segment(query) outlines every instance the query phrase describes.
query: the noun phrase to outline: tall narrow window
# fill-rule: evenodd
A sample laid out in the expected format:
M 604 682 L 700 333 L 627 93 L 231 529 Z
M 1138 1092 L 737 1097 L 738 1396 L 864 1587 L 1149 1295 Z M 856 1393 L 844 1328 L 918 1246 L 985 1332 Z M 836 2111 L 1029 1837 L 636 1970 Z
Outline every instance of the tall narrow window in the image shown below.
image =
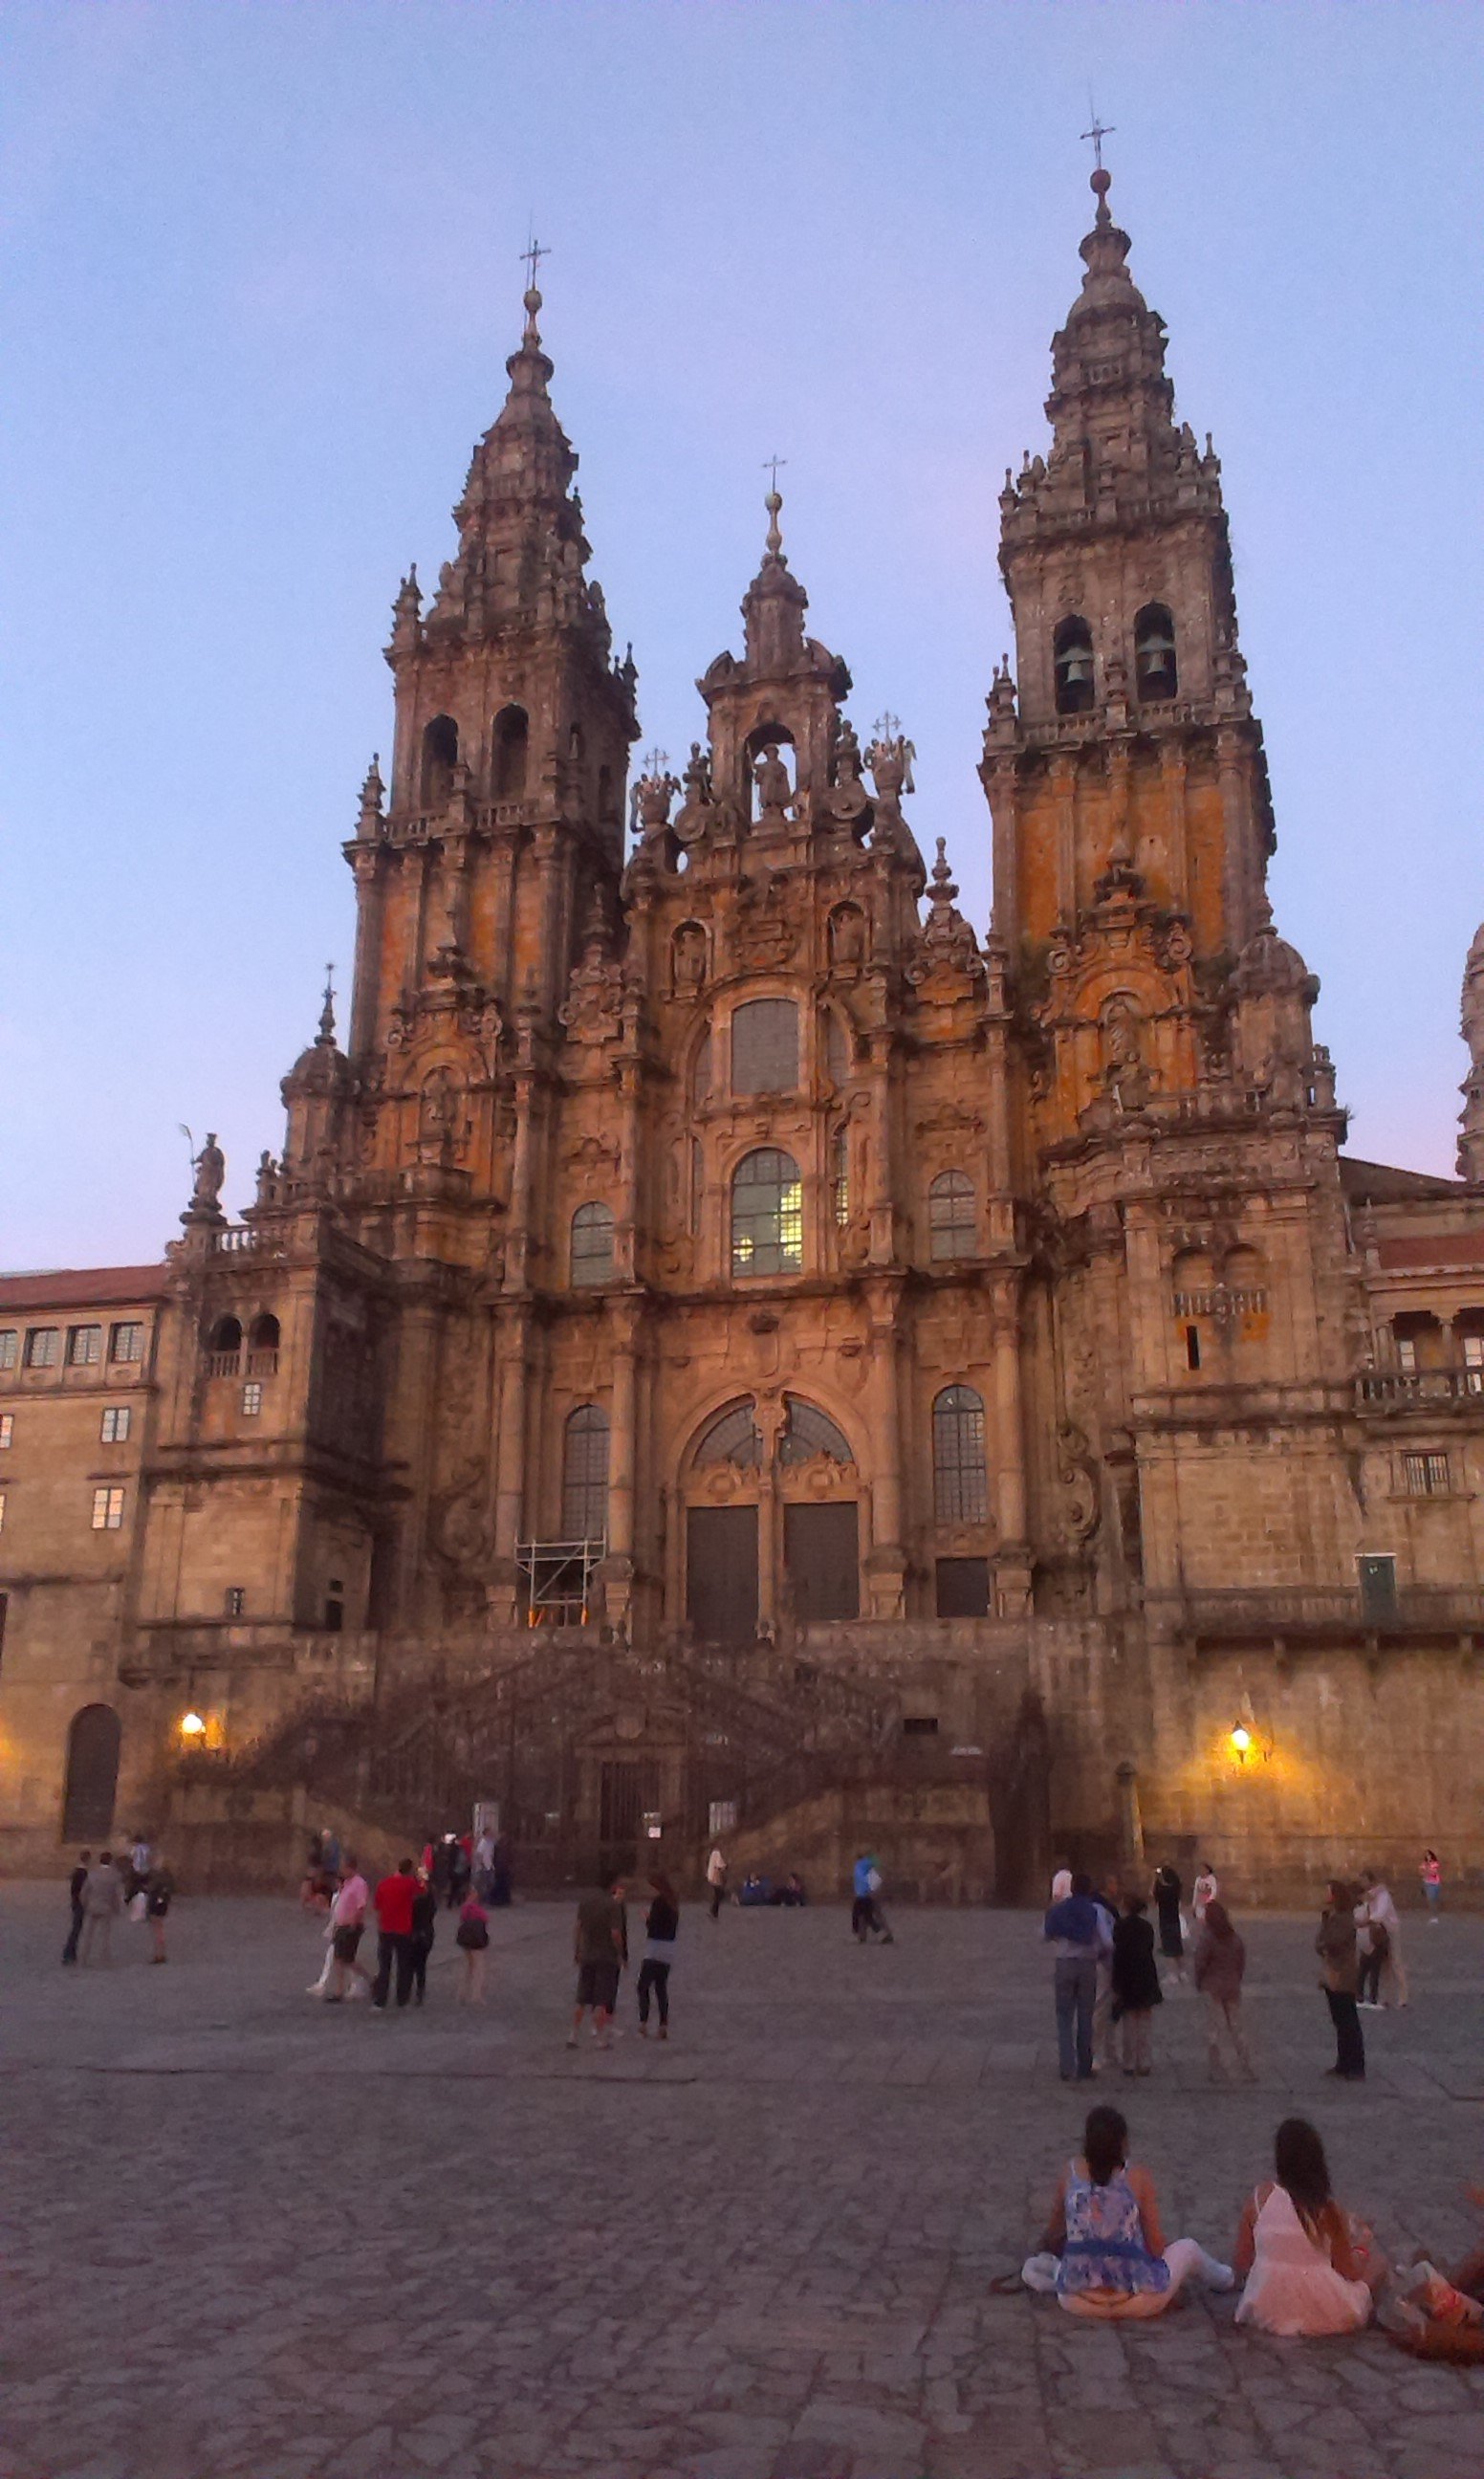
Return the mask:
M 574 1214 L 571 1230 L 571 1280 L 574 1287 L 599 1287 L 610 1279 L 614 1271 L 614 1218 L 611 1209 L 604 1202 L 593 1201 L 581 1205 Z
M 94 1489 L 92 1496 L 91 1528 L 95 1531 L 122 1529 L 125 1499 L 125 1492 L 122 1486 L 106 1486 Z
M 1094 675 L 1091 632 L 1086 620 L 1075 615 L 1063 619 L 1055 630 L 1054 647 L 1056 703 L 1058 713 L 1074 714 L 1091 710 L 1094 699 Z
M 842 1126 L 834 1134 L 831 1142 L 831 1191 L 832 1214 L 837 1227 L 844 1227 L 849 1221 L 851 1213 L 850 1152 L 848 1129 Z
M 13 1439 L 13 1417 L 11 1413 L 0 1414 L 0 1450 L 6 1450 L 12 1446 Z
M 988 1512 L 984 1402 L 978 1392 L 966 1386 L 957 1384 L 941 1391 L 933 1404 L 933 1429 L 935 1521 L 944 1525 L 985 1522 Z
M 511 703 L 495 717 L 492 734 L 491 795 L 496 802 L 523 799 L 526 791 L 529 728 L 528 718 L 524 707 Z
M 436 810 L 445 806 L 452 787 L 453 770 L 458 761 L 459 742 L 457 726 L 449 716 L 440 715 L 431 719 L 424 728 L 422 747 L 421 800 L 422 807 Z
M 109 1357 L 112 1363 L 139 1364 L 143 1358 L 144 1326 L 141 1322 L 125 1321 L 114 1325 L 111 1331 Z
M 121 1444 L 128 1441 L 131 1425 L 131 1411 L 128 1406 L 104 1408 L 101 1416 L 100 1442 L 104 1444 Z
M 0 1331 L 0 1371 L 13 1370 L 17 1365 L 18 1351 L 18 1332 L 15 1328 Z
M 30 1329 L 26 1335 L 25 1365 L 28 1368 L 49 1368 L 59 1365 L 61 1354 L 61 1330 L 54 1328 Z
M 787 1153 L 765 1147 L 746 1156 L 733 1176 L 731 1203 L 731 1253 L 733 1276 L 779 1275 L 802 1270 L 802 1185 L 797 1165 Z
M 733 1095 L 794 1091 L 799 1082 L 799 1039 L 797 1005 L 788 999 L 761 999 L 745 1003 L 733 1010 L 730 1028 L 731 1062 L 731 1088 Z
M 1136 623 L 1136 681 L 1138 696 L 1142 701 L 1168 700 L 1176 696 L 1178 681 L 1174 626 L 1171 615 L 1164 605 L 1151 602 L 1139 613 Z
M 563 1464 L 562 1536 L 566 1542 L 596 1542 L 605 1538 L 607 1525 L 609 1423 L 605 1412 L 596 1404 L 585 1404 L 573 1412 L 566 1422 Z
M 938 1174 L 932 1182 L 929 1192 L 930 1252 L 934 1262 L 946 1262 L 975 1255 L 977 1237 L 974 1186 L 966 1174 L 954 1168 Z

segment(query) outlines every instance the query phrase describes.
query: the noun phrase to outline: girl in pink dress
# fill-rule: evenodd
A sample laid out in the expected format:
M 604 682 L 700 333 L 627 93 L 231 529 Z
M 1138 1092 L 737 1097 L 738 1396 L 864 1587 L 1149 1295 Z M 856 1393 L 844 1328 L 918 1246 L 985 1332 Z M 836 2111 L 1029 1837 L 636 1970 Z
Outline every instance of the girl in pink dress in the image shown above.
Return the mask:
M 1294 2117 L 1281 2123 L 1274 2141 L 1275 2181 L 1259 2185 L 1245 2207 L 1233 2258 L 1235 2272 L 1247 2277 L 1236 2318 L 1279 2337 L 1331 2335 L 1358 2330 L 1370 2319 L 1374 2288 L 1386 2275 L 1385 2261 L 1333 2199 L 1321 2139 L 1310 2122 Z

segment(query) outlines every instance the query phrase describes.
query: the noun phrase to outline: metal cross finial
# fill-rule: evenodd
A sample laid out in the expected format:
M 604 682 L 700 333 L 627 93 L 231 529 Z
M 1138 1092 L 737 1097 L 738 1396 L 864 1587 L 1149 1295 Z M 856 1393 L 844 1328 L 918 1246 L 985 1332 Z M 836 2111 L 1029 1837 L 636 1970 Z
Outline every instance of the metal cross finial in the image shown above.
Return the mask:
M 655 745 L 647 754 L 643 761 L 647 776 L 656 779 L 662 777 L 669 764 L 668 753 Z
M 1095 169 L 1103 169 L 1102 143 L 1105 137 L 1115 133 L 1114 127 L 1101 124 L 1089 95 L 1089 106 L 1091 110 L 1091 127 L 1081 136 L 1084 141 L 1089 141 L 1094 144 L 1095 156 Z
M 901 730 L 900 718 L 888 710 L 877 719 L 875 728 L 878 740 L 883 742 L 894 740 Z
M 540 258 L 551 253 L 548 246 L 539 243 L 532 225 L 526 247 L 520 255 L 528 269 L 528 290 L 536 290 Z
M 788 461 L 775 454 L 767 460 L 763 460 L 763 470 L 770 471 L 772 491 L 776 496 L 778 489 L 777 477 L 779 469 Z

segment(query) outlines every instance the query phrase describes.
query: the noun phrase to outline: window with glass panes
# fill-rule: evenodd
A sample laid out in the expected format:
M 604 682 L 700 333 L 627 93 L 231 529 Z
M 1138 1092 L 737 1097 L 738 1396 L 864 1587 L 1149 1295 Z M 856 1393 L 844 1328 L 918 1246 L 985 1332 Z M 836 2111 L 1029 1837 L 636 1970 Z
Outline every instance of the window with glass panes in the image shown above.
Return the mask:
M 0 1331 L 0 1371 L 15 1369 L 18 1358 L 18 1332 L 15 1328 Z
M 837 1226 L 843 1226 L 849 1222 L 851 1210 L 850 1188 L 850 1158 L 848 1130 L 841 1126 L 832 1137 L 831 1150 L 831 1190 L 833 1218 Z
M 957 1524 L 984 1521 L 987 1517 L 985 1411 L 982 1397 L 972 1388 L 959 1384 L 940 1391 L 933 1409 L 934 1477 L 935 1513 L 938 1523 Z
M 733 1276 L 766 1276 L 802 1270 L 802 1186 L 798 1167 L 790 1156 L 777 1149 L 764 1148 L 746 1156 L 733 1176 L 731 1199 L 731 1260 Z
M 614 1270 L 614 1218 L 611 1209 L 605 1203 L 595 1201 L 580 1206 L 574 1214 L 571 1229 L 571 1280 L 575 1288 L 601 1285 L 610 1278 Z
M 8 1449 L 12 1446 L 13 1436 L 13 1415 L 8 1413 L 0 1415 L 0 1450 Z
M 84 1325 L 71 1328 L 68 1333 L 67 1345 L 67 1361 L 69 1366 L 96 1367 L 101 1361 L 103 1337 L 101 1325 Z
M 131 1421 L 131 1412 L 129 1407 L 109 1407 L 102 1410 L 100 1431 L 101 1442 L 105 1444 L 116 1444 L 126 1442 L 129 1436 Z
M 54 1328 L 30 1329 L 26 1336 L 25 1364 L 28 1368 L 48 1368 L 59 1365 L 61 1356 L 61 1330 Z
M 578 1407 L 567 1420 L 564 1442 L 562 1526 L 563 1539 L 569 1542 L 599 1541 L 605 1536 L 607 1520 L 609 1427 L 607 1417 L 601 1407 L 591 1404 Z
M 95 1531 L 122 1529 L 125 1497 L 123 1486 L 104 1486 L 93 1490 L 92 1497 L 91 1528 Z
M 241 1408 L 245 1417 L 255 1417 L 261 1414 L 263 1398 L 263 1386 L 260 1381 L 247 1381 L 243 1387 Z
M 109 1356 L 111 1361 L 121 1363 L 140 1363 L 143 1356 L 144 1328 L 141 1322 L 124 1321 L 114 1325 L 111 1331 Z
M 734 1095 L 793 1091 L 799 1083 L 799 1010 L 794 1001 L 783 999 L 761 999 L 744 1003 L 733 1010 L 730 1023 L 731 1091 Z
M 1403 1456 L 1406 1494 L 1418 1496 L 1447 1494 L 1449 1487 L 1449 1465 L 1447 1453 L 1439 1451 L 1408 1451 Z
M 929 1191 L 930 1220 L 930 1251 L 933 1261 L 948 1261 L 974 1255 L 976 1247 L 975 1189 L 967 1175 L 958 1170 L 947 1170 L 934 1179 Z

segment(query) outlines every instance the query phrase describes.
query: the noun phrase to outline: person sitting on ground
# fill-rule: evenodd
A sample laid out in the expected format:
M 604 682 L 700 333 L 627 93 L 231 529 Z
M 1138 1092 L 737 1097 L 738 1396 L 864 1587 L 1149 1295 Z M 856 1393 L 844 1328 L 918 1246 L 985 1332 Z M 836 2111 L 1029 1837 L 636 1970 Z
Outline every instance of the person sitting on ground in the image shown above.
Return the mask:
M 1228 2291 L 1235 2283 L 1232 2269 L 1214 2259 L 1191 2237 L 1164 2241 L 1153 2182 L 1146 2170 L 1128 2163 L 1128 2128 L 1120 2111 L 1102 2105 L 1087 2113 L 1083 2155 L 1066 2164 L 1040 2249 L 1023 2266 L 1021 2278 L 1029 2290 L 1056 2295 L 1065 2312 L 1082 2317 L 1114 2320 L 1149 2318 L 1164 2313 L 1192 2275 L 1210 2288 Z
M 1259 2185 L 1244 2207 L 1234 2252 L 1234 2270 L 1247 2277 L 1236 2318 L 1277 2336 L 1324 2335 L 1357 2331 L 1370 2319 L 1374 2290 L 1386 2276 L 1387 2264 L 1368 2234 L 1351 2221 L 1333 2197 L 1322 2141 L 1311 2122 L 1292 2117 L 1279 2124 L 1274 2141 L 1275 2179 Z
M 1119 2034 L 1123 2074 L 1147 2076 L 1152 2070 L 1151 2036 L 1153 2008 L 1164 2001 L 1156 1957 L 1153 1927 L 1145 1917 L 1147 1906 L 1142 1897 L 1131 1892 L 1124 1900 L 1122 1915 L 1116 1919 L 1113 1930 L 1112 1975 L 1113 2007 Z
M 1191 1951 L 1192 1976 L 1206 2017 L 1209 2078 L 1215 2083 L 1226 2080 L 1223 2041 L 1230 2043 L 1241 2076 L 1249 2083 L 1258 2080 L 1241 2024 L 1241 1993 L 1245 1963 L 1245 1948 L 1223 1904 L 1215 1899 L 1208 1904 Z

